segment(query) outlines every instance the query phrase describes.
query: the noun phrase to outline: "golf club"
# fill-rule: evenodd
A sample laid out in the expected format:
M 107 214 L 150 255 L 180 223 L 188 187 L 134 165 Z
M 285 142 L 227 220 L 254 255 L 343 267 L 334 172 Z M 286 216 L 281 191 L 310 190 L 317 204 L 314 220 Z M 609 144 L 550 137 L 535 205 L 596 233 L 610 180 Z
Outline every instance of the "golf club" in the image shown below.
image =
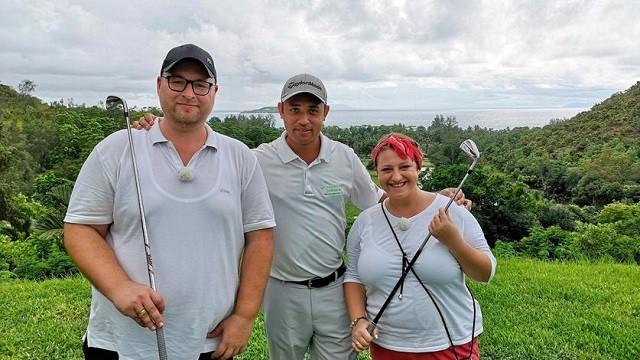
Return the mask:
M 413 257 L 409 262 L 406 268 L 404 269 L 402 274 L 377 314 L 367 328 L 368 332 L 372 335 L 381 317 L 390 303 L 395 294 L 401 286 L 409 272 L 410 272 L 425 246 L 431 237 L 433 235 L 429 232 L 418 249 Z M 462 180 L 449 200 L 444 210 L 447 211 L 475 166 L 480 157 L 480 153 L 475 143 L 471 140 L 467 139 L 460 145 L 460 149 L 473 159 L 473 161 Z
M 140 215 L 145 254 L 150 287 L 156 292 L 156 286 L 151 254 L 151 250 L 148 238 L 147 228 L 144 208 L 139 179 L 138 169 L 136 159 L 128 108 L 126 101 L 120 97 L 114 96 L 108 96 L 106 102 L 107 105 L 116 104 L 122 104 L 124 116 L 125 118 L 131 157 L 137 194 L 139 211 Z M 158 349 L 159 360 L 167 360 L 167 355 L 163 328 L 158 327 L 155 331 Z

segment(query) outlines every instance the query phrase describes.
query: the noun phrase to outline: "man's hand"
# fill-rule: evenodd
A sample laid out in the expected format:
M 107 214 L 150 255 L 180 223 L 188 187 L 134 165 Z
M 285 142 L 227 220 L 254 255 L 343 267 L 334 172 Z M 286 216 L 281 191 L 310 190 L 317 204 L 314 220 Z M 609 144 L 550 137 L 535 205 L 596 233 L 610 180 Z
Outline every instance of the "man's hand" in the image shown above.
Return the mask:
M 472 206 L 472 201 L 468 199 L 465 198 L 465 195 L 461 189 L 454 200 L 456 204 L 464 206 L 467 210 L 470 210 Z M 439 193 L 445 196 L 450 197 L 455 193 L 456 189 L 457 188 L 445 188 L 447 189 L 442 189 Z
M 109 297 L 114 305 L 122 314 L 131 318 L 141 326 L 148 328 L 149 330 L 153 330 L 164 325 L 162 314 L 164 310 L 164 301 L 160 295 L 149 287 L 132 281 L 130 281 L 123 286 L 118 287 Z
M 135 129 L 144 129 L 149 130 L 153 125 L 155 121 L 156 117 L 154 114 L 150 113 L 145 113 L 144 115 L 137 120 L 132 123 L 131 127 Z
M 221 341 L 216 350 L 212 355 L 212 359 L 220 359 L 225 360 L 242 353 L 246 350 L 248 341 L 251 334 L 253 323 L 253 319 L 249 319 L 236 314 L 232 314 L 224 320 L 212 331 L 206 336 L 209 338 L 213 338 L 222 335 Z

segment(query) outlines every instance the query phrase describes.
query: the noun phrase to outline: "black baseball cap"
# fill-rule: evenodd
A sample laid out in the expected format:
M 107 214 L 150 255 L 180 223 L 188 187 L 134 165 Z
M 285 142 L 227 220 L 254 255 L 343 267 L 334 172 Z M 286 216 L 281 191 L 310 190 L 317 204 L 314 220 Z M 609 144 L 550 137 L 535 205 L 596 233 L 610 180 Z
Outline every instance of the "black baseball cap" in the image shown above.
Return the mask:
M 210 54 L 202 48 L 192 44 L 184 44 L 170 50 L 167 54 L 162 64 L 160 75 L 161 75 L 168 71 L 175 65 L 181 61 L 187 59 L 193 60 L 203 65 L 209 76 L 213 78 L 217 83 L 217 76 L 213 60 Z

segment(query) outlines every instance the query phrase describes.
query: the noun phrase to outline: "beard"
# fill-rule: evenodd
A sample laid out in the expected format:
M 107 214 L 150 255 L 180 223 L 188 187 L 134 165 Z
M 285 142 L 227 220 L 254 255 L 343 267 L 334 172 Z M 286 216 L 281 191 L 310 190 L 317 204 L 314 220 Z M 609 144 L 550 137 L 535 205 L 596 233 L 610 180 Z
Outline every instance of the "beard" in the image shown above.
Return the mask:
M 193 104 L 193 106 L 184 105 L 184 102 L 161 101 L 162 108 L 166 118 L 167 118 L 174 123 L 183 127 L 192 127 L 204 123 L 208 114 L 202 103 Z
M 184 106 L 180 105 L 176 105 L 173 110 L 174 110 L 171 115 L 174 121 L 179 124 L 188 125 L 204 122 L 207 116 L 203 116 L 200 108 L 192 107 L 188 107 L 189 110 L 186 110 Z

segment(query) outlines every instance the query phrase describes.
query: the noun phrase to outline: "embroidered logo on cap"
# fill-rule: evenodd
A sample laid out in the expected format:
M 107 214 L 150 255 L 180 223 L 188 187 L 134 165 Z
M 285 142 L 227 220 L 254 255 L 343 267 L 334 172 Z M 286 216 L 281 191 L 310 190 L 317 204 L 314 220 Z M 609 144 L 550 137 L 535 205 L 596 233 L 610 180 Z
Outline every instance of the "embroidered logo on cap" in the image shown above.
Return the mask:
M 291 88 L 303 85 L 309 85 L 319 90 L 322 90 L 322 88 L 318 85 L 313 82 L 309 81 L 300 81 L 296 82 L 291 82 L 288 84 L 288 88 L 291 89 Z

